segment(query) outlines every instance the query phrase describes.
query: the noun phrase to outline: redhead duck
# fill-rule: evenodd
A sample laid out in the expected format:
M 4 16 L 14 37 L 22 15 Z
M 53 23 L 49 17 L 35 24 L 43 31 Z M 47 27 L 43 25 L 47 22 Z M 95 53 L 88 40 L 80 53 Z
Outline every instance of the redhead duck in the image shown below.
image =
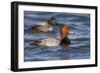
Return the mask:
M 40 22 L 36 25 L 32 27 L 32 33 L 45 32 L 52 32 L 53 30 L 53 25 L 54 27 L 57 23 L 55 18 L 53 17 L 52 16 L 49 20 L 44 22 Z
M 65 47 L 66 45 L 70 44 L 70 39 L 69 41 L 68 36 L 70 29 L 71 28 L 67 25 L 63 25 L 60 27 L 60 31 L 61 39 L 53 38 L 47 38 L 39 40 L 34 41 L 30 44 L 32 45 L 43 46 L 56 46 L 60 45 Z
M 48 22 L 41 22 L 36 25 L 32 27 L 32 33 L 45 32 L 52 32 L 53 31 L 53 27 L 48 24 Z

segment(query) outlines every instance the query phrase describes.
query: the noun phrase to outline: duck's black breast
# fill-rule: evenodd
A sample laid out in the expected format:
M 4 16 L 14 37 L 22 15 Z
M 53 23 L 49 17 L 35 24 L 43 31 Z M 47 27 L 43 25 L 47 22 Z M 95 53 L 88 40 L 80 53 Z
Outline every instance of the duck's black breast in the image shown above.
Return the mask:
M 63 38 L 60 43 L 61 44 L 67 44 L 67 45 L 71 44 L 71 43 L 70 39 L 66 38 Z

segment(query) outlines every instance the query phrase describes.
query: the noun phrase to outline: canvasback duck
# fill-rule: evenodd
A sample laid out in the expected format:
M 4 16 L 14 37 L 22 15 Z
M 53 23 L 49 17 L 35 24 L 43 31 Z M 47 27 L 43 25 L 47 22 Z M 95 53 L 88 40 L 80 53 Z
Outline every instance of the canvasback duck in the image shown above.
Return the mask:
M 70 39 L 69 41 L 68 36 L 70 29 L 71 28 L 67 25 L 63 25 L 60 27 L 60 31 L 61 39 L 55 38 L 47 38 L 39 40 L 34 41 L 30 44 L 32 45 L 41 46 L 58 46 L 59 45 L 64 46 L 70 44 Z

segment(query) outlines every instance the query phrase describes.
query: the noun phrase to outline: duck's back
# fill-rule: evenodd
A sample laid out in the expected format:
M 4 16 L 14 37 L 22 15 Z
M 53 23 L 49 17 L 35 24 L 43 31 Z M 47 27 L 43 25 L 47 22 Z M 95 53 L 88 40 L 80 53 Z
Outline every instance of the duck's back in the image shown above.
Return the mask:
M 49 30 L 48 26 L 44 25 L 42 25 L 38 27 L 38 31 L 39 30 L 43 32 L 48 32 Z
M 42 39 L 40 45 L 51 46 L 56 46 L 60 44 L 60 40 L 56 38 L 50 38 L 46 39 Z

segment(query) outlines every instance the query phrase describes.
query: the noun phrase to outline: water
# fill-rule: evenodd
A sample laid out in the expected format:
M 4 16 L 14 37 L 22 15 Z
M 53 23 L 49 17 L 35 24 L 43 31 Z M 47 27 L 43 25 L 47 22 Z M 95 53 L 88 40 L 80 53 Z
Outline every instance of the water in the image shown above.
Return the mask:
M 90 14 L 76 13 L 66 13 L 50 12 L 44 12 L 24 11 L 24 60 L 25 62 L 34 61 L 39 61 L 56 60 L 63 60 L 80 59 L 89 59 L 90 57 Z M 76 33 L 74 34 L 69 34 L 69 38 L 71 41 L 71 45 L 70 43 L 69 47 L 63 48 L 59 45 L 60 46 L 50 47 L 43 47 L 30 45 L 30 44 L 33 40 L 37 40 L 38 39 L 52 37 L 52 35 L 50 34 L 45 33 L 33 34 L 32 35 L 31 30 L 30 28 L 35 25 L 39 22 L 47 20 L 51 17 L 53 17 L 51 16 L 55 17 L 58 23 L 66 23 L 70 25 L 71 26 L 71 30 L 70 33 Z M 55 28 L 52 34 L 54 34 L 53 36 L 60 39 L 59 28 L 59 26 L 55 26 L 54 28 Z

